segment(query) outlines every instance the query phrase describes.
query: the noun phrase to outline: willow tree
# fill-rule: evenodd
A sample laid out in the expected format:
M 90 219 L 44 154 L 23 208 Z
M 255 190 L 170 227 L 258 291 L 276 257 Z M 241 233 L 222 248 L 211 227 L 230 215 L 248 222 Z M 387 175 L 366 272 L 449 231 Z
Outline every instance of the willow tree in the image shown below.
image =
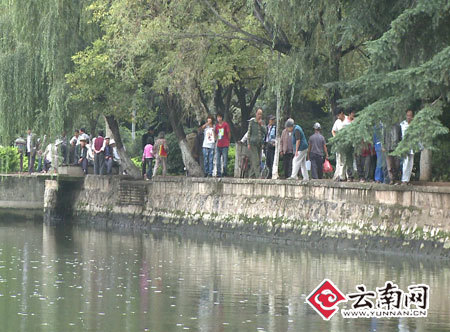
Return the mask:
M 0 132 L 3 143 L 9 143 L 18 132 L 23 132 L 26 127 L 54 136 L 71 127 L 75 117 L 81 113 L 73 109 L 68 101 L 70 90 L 65 81 L 65 74 L 71 71 L 73 67 L 71 56 L 78 51 L 85 48 L 98 34 L 98 29 L 93 25 L 89 23 L 89 13 L 84 9 L 92 1 L 86 0 L 75 1 L 71 0 L 47 1 L 9 0 L 0 0 Z
M 370 67 L 367 73 L 343 86 L 345 97 L 341 106 L 348 108 L 361 109 L 353 125 L 348 127 L 336 136 L 336 145 L 345 146 L 362 141 L 371 141 L 375 126 L 381 123 L 386 127 L 404 119 L 406 110 L 415 108 L 416 114 L 405 136 L 393 154 L 399 156 L 406 154 L 411 149 L 418 151 L 419 147 L 433 148 L 437 136 L 448 133 L 448 129 L 439 120 L 441 113 L 450 111 L 450 2 L 446 0 L 418 0 L 412 7 L 404 10 L 391 24 L 391 28 L 375 41 L 369 42 L 366 46 L 370 62 Z

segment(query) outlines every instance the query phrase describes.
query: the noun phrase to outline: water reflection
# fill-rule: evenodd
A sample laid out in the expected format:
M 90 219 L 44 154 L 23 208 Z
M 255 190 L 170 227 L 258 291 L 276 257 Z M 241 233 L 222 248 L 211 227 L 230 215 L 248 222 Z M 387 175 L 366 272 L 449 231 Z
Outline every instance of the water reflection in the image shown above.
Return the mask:
M 126 234 L 78 228 L 55 228 L 33 223 L 0 223 L 0 311 L 3 324 L 1 331 L 265 331 L 450 331 L 450 269 L 448 263 L 367 254 L 347 253 L 326 253 L 295 248 L 272 247 L 264 244 L 245 244 L 176 236 L 159 233 L 145 234 Z M 306 296 L 324 278 L 332 279 L 344 293 L 353 292 L 356 285 L 363 283 L 370 289 L 384 285 L 385 280 L 392 280 L 403 289 L 414 283 L 428 283 L 431 287 L 431 301 L 428 319 L 342 319 L 338 314 L 328 322 L 323 321 L 305 302 Z

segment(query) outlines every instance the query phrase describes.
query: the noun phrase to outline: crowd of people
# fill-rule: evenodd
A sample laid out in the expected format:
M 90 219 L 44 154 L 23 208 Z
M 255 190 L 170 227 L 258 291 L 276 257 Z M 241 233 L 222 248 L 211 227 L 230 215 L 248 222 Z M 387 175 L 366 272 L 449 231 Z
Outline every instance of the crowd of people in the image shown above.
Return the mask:
M 337 152 L 335 171 L 333 177 L 334 181 L 354 181 L 356 176 L 360 182 L 374 181 L 378 183 L 399 184 L 410 184 L 415 151 L 409 151 L 402 159 L 391 154 L 405 135 L 414 115 L 412 110 L 408 110 L 404 121 L 386 127 L 381 123 L 374 128 L 373 140 L 369 142 L 361 142 L 345 152 Z M 25 138 L 19 137 L 15 142 L 20 158 L 20 171 L 23 172 L 24 155 L 28 156 L 28 172 L 33 173 L 37 158 L 37 172 L 47 173 L 51 170 L 58 172 L 59 165 L 78 165 L 86 175 L 89 171 L 89 166 L 93 166 L 94 175 L 111 175 L 114 165 L 119 166 L 121 162 L 114 139 L 107 136 L 100 130 L 97 136 L 91 138 L 82 127 L 74 132 L 73 136 L 69 141 L 64 133 L 61 137 L 46 145 L 46 136 L 39 138 L 29 129 Z M 290 117 L 285 123 L 281 136 L 279 153 L 282 160 L 285 179 L 297 180 L 300 172 L 303 180 L 322 179 L 325 172 L 332 172 L 327 145 L 320 123 L 316 122 L 313 126 L 314 133 L 307 139 L 302 127 Z M 268 116 L 267 126 L 263 120 L 263 110 L 258 108 L 254 117 L 248 121 L 248 130 L 238 143 L 246 145 L 245 156 L 248 160 L 248 177 L 253 178 L 261 178 L 263 169 L 269 170 L 265 173 L 264 178 L 271 178 L 273 169 L 277 131 L 274 115 Z M 231 138 L 230 126 L 221 114 L 217 114 L 215 124 L 213 116 L 208 116 L 205 123 L 198 128 L 198 136 L 201 146 L 201 162 L 205 177 L 227 177 L 228 154 Z M 167 175 L 167 159 L 169 148 L 164 132 L 160 132 L 155 141 L 154 130 L 150 128 L 142 137 L 142 176 L 149 181 L 161 166 L 163 176 Z M 343 111 L 339 111 L 331 131 L 332 137 L 355 120 L 355 114 L 352 110 L 347 116 Z
M 354 181 L 367 182 L 374 181 L 378 183 L 397 184 L 409 184 L 413 167 L 414 153 L 412 149 L 403 159 L 391 155 L 406 132 L 414 114 L 412 110 L 408 110 L 404 121 L 386 128 L 381 124 L 374 128 L 373 141 L 369 142 L 361 142 L 344 153 L 340 152 L 336 153 L 336 164 L 333 179 L 337 181 Z M 291 118 L 285 122 L 280 141 L 280 155 L 282 159 L 285 178 L 293 180 L 298 179 L 300 173 L 303 180 L 324 178 L 324 172 L 331 173 L 333 169 L 329 161 L 329 153 L 320 123 L 316 122 L 313 126 L 314 133 L 307 139 L 302 127 Z M 245 157 L 248 158 L 248 177 L 253 178 L 271 178 L 274 160 L 277 129 L 275 123 L 275 116 L 269 114 L 267 126 L 263 120 L 263 110 L 258 108 L 254 117 L 249 120 L 248 129 L 244 136 L 239 142 L 246 145 Z M 202 143 L 203 166 L 205 177 L 213 177 L 213 169 L 216 168 L 216 177 L 227 176 L 228 148 L 230 144 L 230 127 L 223 119 L 223 115 L 218 113 L 215 125 L 213 116 L 208 116 L 206 122 L 198 128 Z M 331 131 L 332 137 L 356 119 L 353 110 L 346 116 L 344 111 L 340 110 Z M 262 173 L 262 169 L 268 169 L 268 173 Z
M 20 173 L 24 170 L 23 160 L 25 155 L 28 157 L 28 173 L 36 172 L 47 173 L 51 171 L 58 173 L 58 167 L 62 165 L 75 165 L 80 166 L 84 174 L 88 174 L 90 165 L 94 167 L 94 174 L 101 175 L 110 175 L 114 165 L 120 165 L 120 158 L 118 154 L 115 141 L 109 137 L 104 135 L 104 132 L 100 130 L 97 136 L 92 138 L 87 134 L 85 128 L 74 130 L 73 136 L 69 141 L 65 133 L 64 133 L 53 142 L 46 144 L 47 137 L 40 138 L 29 129 L 25 138 L 21 136 L 15 140 L 15 145 L 18 149 L 19 155 L 19 163 Z M 35 165 L 37 159 L 37 168 L 35 171 Z

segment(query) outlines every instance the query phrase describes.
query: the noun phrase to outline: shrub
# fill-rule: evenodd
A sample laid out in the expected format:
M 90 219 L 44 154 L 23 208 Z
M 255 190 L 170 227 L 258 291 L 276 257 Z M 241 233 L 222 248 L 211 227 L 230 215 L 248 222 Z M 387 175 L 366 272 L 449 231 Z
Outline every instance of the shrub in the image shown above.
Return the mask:
M 19 170 L 19 154 L 17 148 L 13 147 L 0 147 L 0 172 L 3 173 L 9 173 L 18 172 Z M 24 169 L 26 164 L 27 166 L 26 160 L 26 156 L 24 159 Z

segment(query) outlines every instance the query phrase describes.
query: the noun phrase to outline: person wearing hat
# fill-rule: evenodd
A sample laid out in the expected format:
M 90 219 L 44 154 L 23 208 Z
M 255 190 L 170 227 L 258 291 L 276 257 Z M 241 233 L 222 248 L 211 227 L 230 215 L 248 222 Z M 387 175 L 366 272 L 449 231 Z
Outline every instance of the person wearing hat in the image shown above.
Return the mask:
M 323 179 L 323 166 L 325 159 L 328 159 L 328 152 L 325 139 L 321 133 L 321 127 L 320 123 L 316 122 L 313 127 L 315 132 L 314 134 L 310 136 L 309 141 L 307 155 L 307 160 L 310 160 L 311 164 L 311 175 L 312 179 Z
M 87 175 L 88 173 L 88 149 L 86 145 L 87 141 L 85 137 L 81 136 L 80 136 L 79 140 L 80 144 L 79 154 L 78 165 L 80 165 L 82 169 L 84 174 Z
M 152 127 L 149 127 L 146 133 L 142 135 L 142 151 L 144 151 L 146 145 L 150 138 L 150 142 L 153 146 L 154 144 L 154 131 Z M 147 171 L 147 165 L 144 161 L 142 164 L 142 175 L 143 177 L 146 175 Z
M 275 122 L 276 118 L 273 114 L 269 116 L 269 121 L 267 126 L 265 140 L 265 145 L 266 163 L 269 170 L 269 172 L 268 179 L 272 178 L 272 171 L 274 159 L 275 152 L 276 136 L 276 127 Z

